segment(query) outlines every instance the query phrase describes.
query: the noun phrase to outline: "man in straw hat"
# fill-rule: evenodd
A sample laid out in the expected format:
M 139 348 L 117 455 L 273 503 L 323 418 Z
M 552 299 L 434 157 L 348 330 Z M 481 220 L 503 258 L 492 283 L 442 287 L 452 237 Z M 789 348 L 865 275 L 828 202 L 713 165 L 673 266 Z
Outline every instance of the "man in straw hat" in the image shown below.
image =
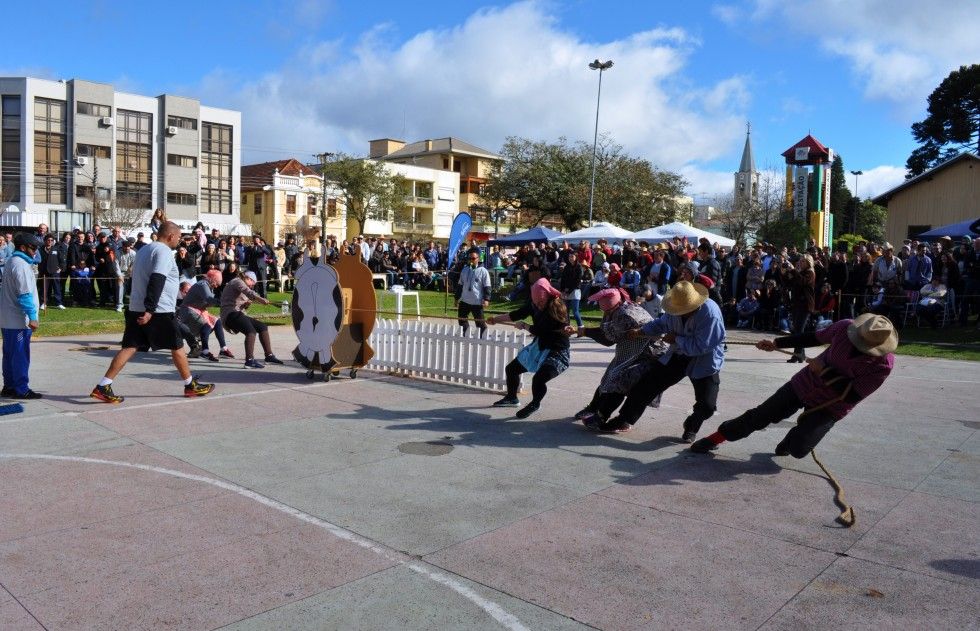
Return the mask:
M 602 422 L 586 422 L 587 427 L 606 433 L 623 433 L 630 430 L 646 408 L 655 398 L 687 376 L 694 386 L 695 400 L 693 411 L 684 422 L 682 440 L 692 443 L 701 426 L 715 411 L 720 382 L 719 376 L 724 360 L 723 347 L 725 332 L 721 310 L 715 302 L 708 299 L 708 290 L 703 284 L 681 280 L 663 298 L 662 307 L 666 314 L 632 331 L 631 337 L 662 337 L 671 347 L 630 390 L 617 417 L 608 418 L 623 399 L 621 395 L 603 395 L 597 406 L 597 416 Z
M 700 453 L 712 451 L 722 442 L 739 440 L 756 431 L 790 417 L 803 407 L 804 413 L 775 449 L 776 456 L 791 455 L 796 458 L 803 458 L 814 448 L 834 424 L 845 416 L 862 400 L 878 389 L 894 367 L 894 351 L 898 343 L 898 336 L 891 321 L 883 316 L 867 313 L 853 320 L 841 320 L 819 331 L 761 341 L 756 345 L 760 350 L 769 351 L 801 345 L 808 347 L 830 344 L 820 355 L 808 361 L 808 366 L 802 369 L 763 403 L 737 417 L 721 424 L 718 431 L 694 443 L 690 450 Z

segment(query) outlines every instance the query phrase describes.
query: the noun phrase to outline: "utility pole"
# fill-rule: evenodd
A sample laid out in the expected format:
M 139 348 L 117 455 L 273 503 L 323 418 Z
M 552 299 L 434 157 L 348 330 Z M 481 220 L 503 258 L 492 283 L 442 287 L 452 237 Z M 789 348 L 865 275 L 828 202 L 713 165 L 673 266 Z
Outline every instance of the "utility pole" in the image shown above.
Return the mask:
M 325 171 L 328 159 L 336 154 L 329 152 L 323 152 L 314 156 L 319 160 L 321 167 L 321 200 L 320 209 L 321 231 L 321 243 L 324 248 L 326 245 L 327 234 L 326 229 L 327 215 L 326 176 Z

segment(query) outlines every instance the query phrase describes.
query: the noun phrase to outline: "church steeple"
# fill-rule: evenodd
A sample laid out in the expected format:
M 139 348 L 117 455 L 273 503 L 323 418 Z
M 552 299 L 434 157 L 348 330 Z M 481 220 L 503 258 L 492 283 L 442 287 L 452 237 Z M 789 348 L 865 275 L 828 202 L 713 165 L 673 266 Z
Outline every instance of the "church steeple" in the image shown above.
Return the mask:
M 746 138 L 739 170 L 735 174 L 734 198 L 736 205 L 753 204 L 758 201 L 758 194 L 759 174 L 756 169 L 750 138 L 751 130 L 750 123 L 747 123 Z
M 747 123 L 746 139 L 739 169 L 739 172 L 750 173 L 755 173 L 756 171 L 754 159 L 750 140 L 751 124 Z

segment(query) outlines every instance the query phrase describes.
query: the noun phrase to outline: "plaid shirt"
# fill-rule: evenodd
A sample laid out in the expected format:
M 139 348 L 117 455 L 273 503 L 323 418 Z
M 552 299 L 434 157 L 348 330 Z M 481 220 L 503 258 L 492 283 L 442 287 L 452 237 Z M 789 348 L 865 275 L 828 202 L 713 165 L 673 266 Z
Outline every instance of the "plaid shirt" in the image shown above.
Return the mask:
M 858 402 L 871 394 L 880 387 L 890 373 L 894 365 L 894 355 L 890 353 L 878 358 L 861 352 L 854 347 L 847 334 L 847 330 L 852 321 L 848 319 L 839 321 L 815 334 L 818 340 L 829 345 L 818 357 L 823 363 L 851 380 L 851 394 L 847 400 L 835 402 L 824 409 L 838 421 L 847 415 Z M 832 387 L 826 385 L 806 366 L 791 378 L 793 390 L 808 409 L 839 397 L 839 392 Z

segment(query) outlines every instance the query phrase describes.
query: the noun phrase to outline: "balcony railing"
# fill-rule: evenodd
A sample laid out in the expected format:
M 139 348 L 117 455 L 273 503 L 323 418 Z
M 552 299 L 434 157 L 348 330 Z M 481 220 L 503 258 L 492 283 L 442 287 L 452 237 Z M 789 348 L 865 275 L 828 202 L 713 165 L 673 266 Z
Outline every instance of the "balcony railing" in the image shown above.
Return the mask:
M 423 205 L 430 206 L 434 205 L 434 199 L 431 197 L 424 197 L 407 195 L 404 199 L 406 204 L 409 205 L 418 206 Z
M 395 221 L 393 224 L 393 231 L 397 233 L 407 233 L 428 234 L 432 234 L 434 226 L 430 224 L 410 222 L 403 222 Z

